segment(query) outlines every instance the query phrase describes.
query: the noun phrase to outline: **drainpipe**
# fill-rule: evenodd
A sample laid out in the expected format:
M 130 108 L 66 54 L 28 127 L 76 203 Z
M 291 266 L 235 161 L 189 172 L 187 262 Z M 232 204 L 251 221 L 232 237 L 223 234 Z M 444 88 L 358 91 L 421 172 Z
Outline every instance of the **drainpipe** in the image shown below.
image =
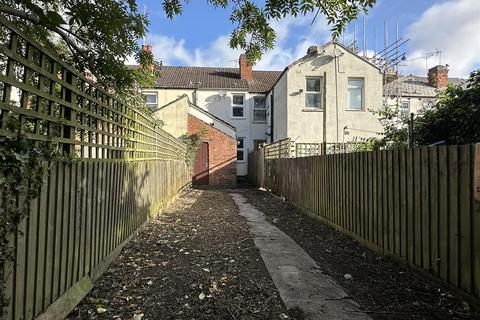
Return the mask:
M 336 43 L 334 46 L 335 66 L 335 95 L 336 115 L 336 142 L 340 141 L 339 140 L 338 138 L 339 134 L 338 132 L 339 124 L 339 119 L 338 100 L 338 77 L 337 70 L 338 72 L 337 59 L 340 57 L 337 57 L 336 52 Z
M 274 89 L 272 89 L 271 92 L 271 97 L 270 116 L 271 120 L 270 123 L 270 143 L 273 143 L 274 141 L 274 103 Z
M 193 103 L 196 107 L 197 105 L 197 88 L 195 88 L 193 92 Z

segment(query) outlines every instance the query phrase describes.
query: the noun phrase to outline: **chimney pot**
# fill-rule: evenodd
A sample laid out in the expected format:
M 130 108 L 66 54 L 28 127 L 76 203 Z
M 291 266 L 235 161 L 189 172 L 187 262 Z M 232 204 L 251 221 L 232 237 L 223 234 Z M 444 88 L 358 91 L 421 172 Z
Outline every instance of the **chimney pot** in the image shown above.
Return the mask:
M 152 45 L 151 45 L 146 44 L 142 45 L 142 50 L 146 52 L 152 53 L 153 55 L 153 49 Z M 148 66 L 144 66 L 147 68 L 152 72 L 154 72 L 155 68 L 155 64 L 152 64 Z
M 448 73 L 449 71 L 447 66 L 442 65 L 438 65 L 428 70 L 428 82 L 429 84 L 438 88 L 444 88 L 448 86 Z
M 240 78 L 244 80 L 250 81 L 253 80 L 253 74 L 252 67 L 248 60 L 247 56 L 245 54 L 241 54 L 239 58 L 239 62 Z
M 307 55 L 310 56 L 314 56 L 318 54 L 318 47 L 314 45 L 315 46 L 310 46 L 307 51 Z
M 153 50 L 152 45 L 145 44 L 143 45 L 142 46 L 142 50 L 149 52 L 152 52 Z

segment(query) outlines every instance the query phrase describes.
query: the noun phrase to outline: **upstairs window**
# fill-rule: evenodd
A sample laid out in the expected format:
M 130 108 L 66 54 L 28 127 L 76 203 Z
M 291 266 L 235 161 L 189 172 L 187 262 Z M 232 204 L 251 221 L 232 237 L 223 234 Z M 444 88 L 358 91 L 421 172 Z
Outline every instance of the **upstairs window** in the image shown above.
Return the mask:
M 399 110 L 400 116 L 403 118 L 408 117 L 410 114 L 410 101 L 403 101 L 400 103 Z
M 351 110 L 362 110 L 364 105 L 364 81 L 363 79 L 355 78 L 349 78 L 348 81 L 348 109 Z
M 157 109 L 158 106 L 157 93 L 153 92 L 144 92 L 143 95 L 145 96 L 146 100 L 146 105 L 151 109 Z
M 322 94 L 321 90 L 322 86 L 322 78 L 320 77 L 310 77 L 306 79 L 306 82 L 305 107 L 308 108 L 323 109 L 322 102 Z
M 232 118 L 244 118 L 244 95 L 242 94 L 236 94 L 232 95 Z
M 253 121 L 256 122 L 266 122 L 266 97 L 254 97 L 254 106 L 253 113 L 254 117 Z

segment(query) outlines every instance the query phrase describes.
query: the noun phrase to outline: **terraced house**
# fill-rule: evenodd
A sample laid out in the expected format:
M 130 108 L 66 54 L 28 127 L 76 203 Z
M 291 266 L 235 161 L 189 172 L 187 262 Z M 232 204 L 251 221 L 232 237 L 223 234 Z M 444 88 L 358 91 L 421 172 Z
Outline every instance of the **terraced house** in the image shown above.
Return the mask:
M 156 85 L 152 88 L 144 88 L 143 92 L 152 109 L 159 110 L 183 96 L 192 104 L 235 128 L 237 145 L 236 174 L 244 177 L 247 173 L 247 153 L 263 143 L 269 143 L 288 138 L 303 142 L 345 142 L 362 139 L 376 135 L 381 129 L 377 119 L 369 110 L 380 108 L 382 101 L 382 74 L 376 66 L 336 42 L 330 42 L 322 46 L 311 46 L 305 56 L 287 66 L 283 71 L 266 71 L 254 70 L 244 55 L 240 55 L 238 68 L 174 66 L 162 66 Z M 160 111 L 158 115 L 165 123 L 164 129 L 171 132 L 178 131 L 179 123 L 185 116 L 172 115 L 172 112 Z M 151 51 L 150 45 L 143 48 Z

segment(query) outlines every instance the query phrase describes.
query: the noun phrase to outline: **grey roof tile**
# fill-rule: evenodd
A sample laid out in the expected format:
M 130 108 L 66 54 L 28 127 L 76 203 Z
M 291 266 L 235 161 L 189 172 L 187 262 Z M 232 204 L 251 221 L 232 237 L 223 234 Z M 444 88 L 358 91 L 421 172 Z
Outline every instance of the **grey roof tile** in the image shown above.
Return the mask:
M 160 70 L 160 75 L 155 86 L 156 88 L 201 89 L 231 89 L 247 90 L 254 93 L 264 93 L 270 90 L 280 75 L 282 71 L 261 71 L 253 70 L 253 80 L 247 81 L 240 78 L 239 68 L 203 67 L 177 66 L 162 66 Z M 139 66 L 128 66 L 134 68 Z
M 387 84 L 383 87 L 384 96 L 392 96 L 421 97 L 434 97 L 438 94 L 436 92 L 437 88 L 429 84 L 427 77 L 423 77 L 411 75 L 406 76 L 402 76 L 398 79 Z M 460 78 L 449 78 L 449 82 L 453 84 L 458 85 L 464 86 L 467 80 Z

